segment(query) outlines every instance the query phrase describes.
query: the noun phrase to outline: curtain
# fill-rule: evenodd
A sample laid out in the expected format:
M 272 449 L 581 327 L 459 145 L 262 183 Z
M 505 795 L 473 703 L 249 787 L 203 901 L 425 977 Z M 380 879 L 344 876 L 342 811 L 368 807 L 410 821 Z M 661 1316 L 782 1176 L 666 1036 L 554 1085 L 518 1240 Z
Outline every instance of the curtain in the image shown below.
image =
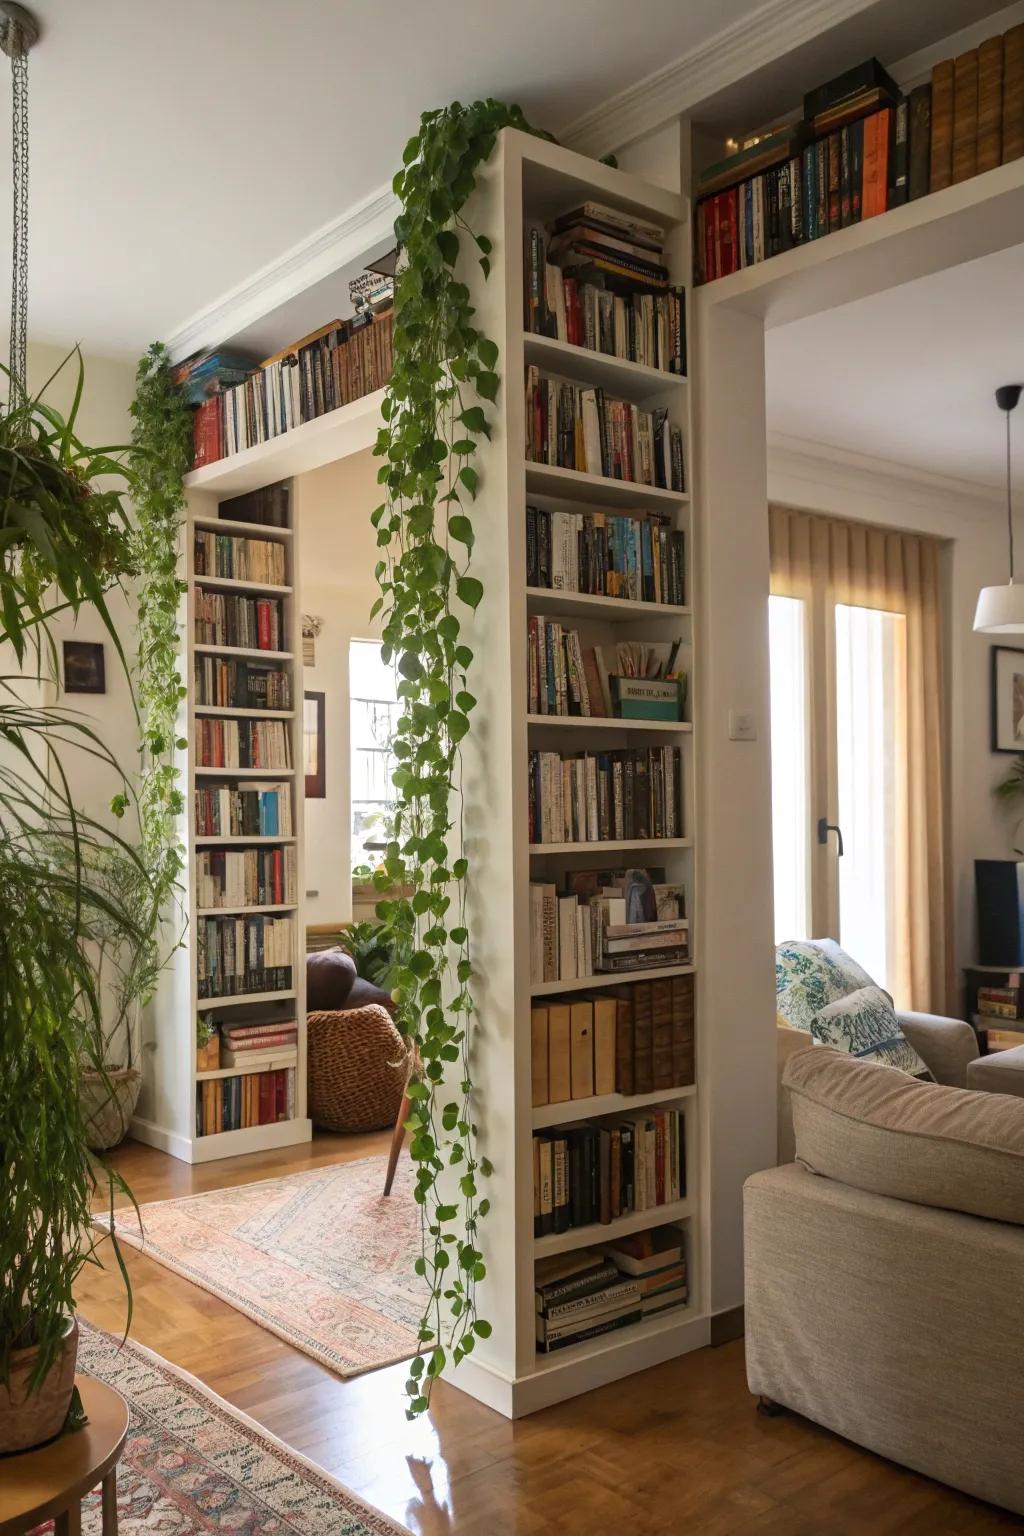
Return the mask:
M 826 736 L 835 738 L 835 605 L 851 605 L 905 615 L 906 689 L 901 711 L 900 737 L 905 743 L 905 824 L 902 835 L 900 889 L 905 892 L 907 949 L 904 966 L 912 1009 L 947 1012 L 952 998 L 951 885 L 947 856 L 946 736 L 940 564 L 941 540 L 775 506 L 770 507 L 771 592 L 806 600 L 809 617 L 809 657 L 819 676 L 811 682 L 812 706 L 827 710 Z M 830 769 L 820 732 L 812 720 L 810 774 L 812 805 L 829 805 Z

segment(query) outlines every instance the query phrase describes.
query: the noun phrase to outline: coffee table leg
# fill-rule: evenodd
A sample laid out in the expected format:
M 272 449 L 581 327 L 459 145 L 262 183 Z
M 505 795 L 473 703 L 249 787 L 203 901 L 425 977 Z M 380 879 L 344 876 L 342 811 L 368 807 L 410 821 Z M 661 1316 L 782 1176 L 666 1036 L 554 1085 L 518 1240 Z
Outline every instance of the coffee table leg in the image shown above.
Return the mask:
M 116 1470 L 115 1466 L 102 1481 L 102 1536 L 117 1536 L 117 1503 Z
M 54 1529 L 54 1536 L 81 1536 L 81 1505 L 79 1500 L 75 1500 L 71 1506 L 56 1517 Z

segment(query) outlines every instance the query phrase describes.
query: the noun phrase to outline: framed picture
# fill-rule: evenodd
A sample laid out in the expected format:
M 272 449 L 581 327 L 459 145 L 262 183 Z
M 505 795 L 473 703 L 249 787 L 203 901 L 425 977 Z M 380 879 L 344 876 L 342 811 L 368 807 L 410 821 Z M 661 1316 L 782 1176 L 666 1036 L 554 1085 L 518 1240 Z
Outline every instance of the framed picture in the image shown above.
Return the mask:
M 63 645 L 63 661 L 64 691 L 68 693 L 105 694 L 105 676 L 104 645 L 99 643 L 64 640 Z
M 1024 650 L 994 645 L 991 649 L 991 746 L 993 751 L 1020 754 L 1024 753 Z
M 307 799 L 326 798 L 325 729 L 325 693 L 308 691 L 304 693 L 303 724 L 303 749 L 305 784 L 305 795 Z

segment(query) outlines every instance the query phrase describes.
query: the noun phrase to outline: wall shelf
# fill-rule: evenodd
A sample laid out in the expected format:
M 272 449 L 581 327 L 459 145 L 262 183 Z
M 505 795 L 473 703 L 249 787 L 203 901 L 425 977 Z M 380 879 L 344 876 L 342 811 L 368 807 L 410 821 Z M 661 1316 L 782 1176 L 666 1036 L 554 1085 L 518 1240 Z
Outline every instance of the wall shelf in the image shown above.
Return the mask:
M 686 376 L 668 372 L 556 339 L 527 332 L 523 334 L 525 362 L 538 366 L 546 372 L 577 382 L 602 386 L 613 396 L 639 403 L 658 398 L 670 391 L 685 389 L 688 383 Z
M 574 617 L 583 615 L 592 616 L 607 622 L 634 623 L 638 620 L 681 619 L 691 617 L 691 609 L 687 606 L 664 604 L 583 593 L 568 590 L 526 587 L 527 613 L 549 615 L 564 612 Z
M 530 987 L 531 997 L 556 996 L 565 992 L 600 989 L 604 987 L 619 986 L 626 982 L 651 981 L 674 976 L 695 974 L 696 967 L 690 964 L 636 970 L 631 972 L 599 973 L 590 976 L 564 980 L 534 983 Z
M 691 838 L 663 838 L 659 839 L 608 840 L 555 843 L 531 843 L 528 850 L 531 856 L 595 853 L 610 853 L 632 851 L 657 853 L 690 848 L 693 844 Z
M 621 1113 L 653 1105 L 677 1103 L 696 1095 L 695 1085 L 683 1085 L 639 1095 L 626 1095 L 615 1093 L 533 1107 L 533 1129 L 539 1130 L 580 1121 L 602 1115 Z
M 526 716 L 528 725 L 550 728 L 562 728 L 591 730 L 640 731 L 656 731 L 662 733 L 692 733 L 693 726 L 690 722 L 625 719 L 592 716 L 588 717 L 532 714 Z
M 642 508 L 662 511 L 671 510 L 689 504 L 689 494 L 629 481 L 625 481 L 527 460 L 525 470 L 527 492 L 554 497 L 569 498 L 593 506 L 629 509 Z
M 570 1229 L 564 1232 L 547 1234 L 534 1240 L 534 1254 L 536 1258 L 548 1257 L 601 1243 L 612 1242 L 617 1237 L 688 1219 L 693 1213 L 693 1204 L 688 1198 L 641 1211 L 633 1211 L 608 1223 L 597 1223 Z
M 292 661 L 294 657 L 292 651 L 279 651 L 211 644 L 196 644 L 192 647 L 195 655 L 213 655 L 226 658 L 251 659 L 270 663 L 278 661 Z

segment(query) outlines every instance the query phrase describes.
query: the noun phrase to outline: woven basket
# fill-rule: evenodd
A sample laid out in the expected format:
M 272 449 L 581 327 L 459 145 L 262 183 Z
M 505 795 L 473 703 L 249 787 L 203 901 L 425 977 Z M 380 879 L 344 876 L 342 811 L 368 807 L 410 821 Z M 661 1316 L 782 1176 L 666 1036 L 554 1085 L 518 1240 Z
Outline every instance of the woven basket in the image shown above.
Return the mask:
M 386 1009 L 376 1003 L 352 1010 L 314 1011 L 307 1015 L 307 1044 L 309 1112 L 315 1126 L 341 1132 L 360 1132 L 392 1127 L 397 1118 L 408 1074 L 407 1047 Z
M 87 1144 L 92 1150 L 103 1151 L 118 1145 L 126 1136 L 141 1091 L 142 1073 L 134 1068 L 120 1069 L 110 1068 L 105 1075 L 91 1069 L 82 1069 L 79 1081 L 79 1093 Z

